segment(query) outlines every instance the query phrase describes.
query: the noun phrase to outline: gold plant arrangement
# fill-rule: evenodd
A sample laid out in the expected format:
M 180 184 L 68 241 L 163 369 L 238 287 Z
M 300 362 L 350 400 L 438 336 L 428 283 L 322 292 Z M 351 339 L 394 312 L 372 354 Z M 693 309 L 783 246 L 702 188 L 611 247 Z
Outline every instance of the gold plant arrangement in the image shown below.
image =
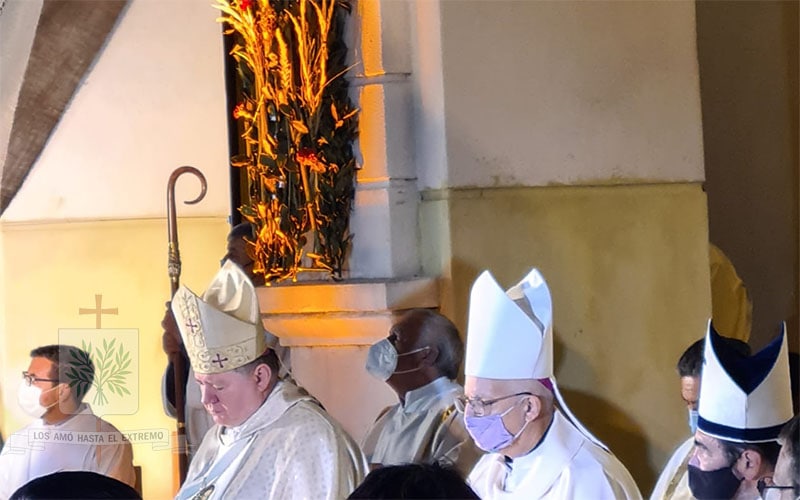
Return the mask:
M 241 87 L 240 100 L 232 113 L 241 133 L 240 152 L 231 159 L 232 166 L 246 170 L 246 195 L 240 210 L 243 218 L 255 227 L 255 238 L 247 244 L 255 262 L 254 272 L 263 274 L 267 283 L 297 279 L 298 272 L 325 271 L 335 279 L 340 279 L 352 239 L 349 224 L 355 189 L 356 162 L 351 148 L 357 134 L 357 113 L 348 96 L 346 49 L 342 35 L 345 17 L 350 11 L 349 3 L 339 0 L 217 0 L 214 6 L 223 13 L 218 20 L 228 26 L 225 34 L 236 38 L 231 53 L 237 64 L 237 77 Z

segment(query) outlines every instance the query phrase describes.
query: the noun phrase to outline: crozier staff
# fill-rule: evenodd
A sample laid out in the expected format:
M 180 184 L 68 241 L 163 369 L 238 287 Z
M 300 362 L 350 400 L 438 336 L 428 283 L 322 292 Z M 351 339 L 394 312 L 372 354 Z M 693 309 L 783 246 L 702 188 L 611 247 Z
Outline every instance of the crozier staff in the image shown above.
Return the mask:
M 362 480 L 366 471 L 366 461 L 357 445 L 325 411 L 318 401 L 288 378 L 279 378 L 280 363 L 276 354 L 277 338 L 264 330 L 254 286 L 242 269 L 231 261 L 226 261 L 201 298 L 182 286 L 173 298 L 172 308 L 197 381 L 201 389 L 202 403 L 216 424 L 207 433 L 191 463 L 186 480 L 178 494 L 179 499 L 273 498 L 278 499 L 344 499 Z

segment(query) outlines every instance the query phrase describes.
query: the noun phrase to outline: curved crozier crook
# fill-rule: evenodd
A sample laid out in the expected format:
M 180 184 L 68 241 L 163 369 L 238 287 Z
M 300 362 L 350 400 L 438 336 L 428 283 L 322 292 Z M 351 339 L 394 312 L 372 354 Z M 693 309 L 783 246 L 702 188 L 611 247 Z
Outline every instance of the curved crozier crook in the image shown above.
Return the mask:
M 199 178 L 201 185 L 201 192 L 195 199 L 183 202 L 188 205 L 199 203 L 205 196 L 207 191 L 207 182 L 205 177 L 199 169 L 191 166 L 182 166 L 175 169 L 170 176 L 168 183 L 168 197 L 173 200 L 172 206 L 174 212 L 174 195 L 175 185 L 178 178 L 185 173 L 191 173 Z

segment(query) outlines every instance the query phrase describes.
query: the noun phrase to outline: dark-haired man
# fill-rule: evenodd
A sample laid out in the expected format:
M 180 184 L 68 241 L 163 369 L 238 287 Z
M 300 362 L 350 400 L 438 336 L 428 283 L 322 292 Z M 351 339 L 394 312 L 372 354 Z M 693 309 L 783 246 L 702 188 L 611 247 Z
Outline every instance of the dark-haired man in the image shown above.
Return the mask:
M 455 399 L 463 394 L 463 389 L 455 381 L 463 354 L 463 344 L 456 326 L 447 318 L 429 309 L 413 309 L 405 314 L 391 327 L 388 337 L 370 347 L 366 368 L 369 373 L 388 384 L 397 394 L 400 403 L 384 410 L 363 439 L 362 448 L 371 467 L 412 463 L 436 463 L 456 467 L 465 478 L 482 453 L 473 444 L 455 407 Z
M 132 461 L 132 447 L 114 426 L 93 414 L 88 404 L 82 402 L 86 392 L 93 382 L 94 367 L 87 353 L 75 347 L 62 345 L 48 345 L 30 351 L 31 361 L 20 382 L 17 399 L 24 412 L 36 420 L 11 436 L 0 454 L 0 499 L 7 499 L 16 489 L 35 478 L 63 470 L 82 470 L 102 474 L 119 480 L 131 486 L 135 485 L 135 474 Z M 75 369 L 88 376 L 79 383 L 70 375 Z
M 349 496 L 347 500 L 364 499 L 374 500 L 379 499 L 408 499 L 447 498 L 467 500 L 472 499 L 479 500 L 480 498 L 465 482 L 464 478 L 457 470 L 441 466 L 437 464 L 405 464 L 387 466 L 374 470 L 368 474 L 363 483 Z
M 662 471 L 650 497 L 651 500 L 678 500 L 691 498 L 688 481 L 688 463 L 694 448 L 694 436 L 697 430 L 698 412 L 698 404 L 700 388 L 700 377 L 703 360 L 703 351 L 705 343 L 705 338 L 701 338 L 684 351 L 676 365 L 676 369 L 680 378 L 680 392 L 688 412 L 688 424 L 691 434 L 675 451 Z M 723 340 L 746 356 L 750 355 L 750 347 L 746 342 L 732 338 L 722 337 Z
M 704 364 L 701 376 L 698 427 L 695 437 L 695 448 L 688 464 L 689 486 L 693 496 L 699 500 L 718 499 L 759 498 L 758 482 L 768 477 L 772 477 L 779 451 L 777 440 L 781 427 L 792 418 L 792 409 L 785 327 L 779 336 L 754 356 L 746 356 L 725 342 L 709 322 L 704 351 Z
M 202 297 L 198 297 L 185 287 L 181 287 L 173 298 L 172 308 L 201 393 L 202 402 L 215 424 L 206 435 L 190 465 L 186 480 L 178 494 L 178 499 L 289 498 L 337 499 L 346 497 L 362 480 L 366 471 L 366 462 L 359 448 L 313 397 L 294 384 L 292 380 L 278 378 L 279 362 L 263 328 L 254 286 L 240 267 L 228 261 L 222 267 Z
M 10 500 L 35 500 L 64 499 L 78 499 L 85 500 L 98 499 L 141 500 L 141 495 L 132 487 L 113 478 L 92 472 L 82 471 L 61 471 L 34 479 L 21 487 L 11 496 Z

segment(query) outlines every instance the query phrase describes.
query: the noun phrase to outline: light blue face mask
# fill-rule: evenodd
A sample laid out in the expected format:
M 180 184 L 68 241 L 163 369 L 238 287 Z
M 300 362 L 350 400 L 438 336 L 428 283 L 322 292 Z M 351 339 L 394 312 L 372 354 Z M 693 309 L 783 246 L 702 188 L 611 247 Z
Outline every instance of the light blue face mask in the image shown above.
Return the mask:
M 693 436 L 697 432 L 698 419 L 698 410 L 694 409 L 688 409 L 688 424 Z
M 431 348 L 427 346 L 404 353 L 399 354 L 393 344 L 388 339 L 384 339 L 370 346 L 367 357 L 366 366 L 366 370 L 373 376 L 383 381 L 388 380 L 392 375 L 396 375 L 408 373 L 420 370 L 419 366 L 415 368 L 404 370 L 396 370 L 398 359 L 400 357 L 417 353 Z

